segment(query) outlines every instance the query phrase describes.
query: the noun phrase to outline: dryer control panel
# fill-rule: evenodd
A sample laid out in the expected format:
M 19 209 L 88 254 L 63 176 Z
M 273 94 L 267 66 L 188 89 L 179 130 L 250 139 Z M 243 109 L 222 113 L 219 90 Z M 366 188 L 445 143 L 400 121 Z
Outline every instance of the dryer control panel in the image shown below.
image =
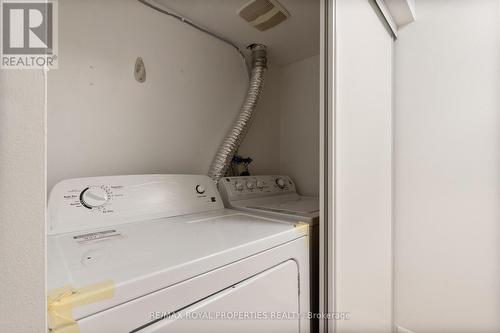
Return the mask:
M 194 175 L 131 175 L 129 176 L 119 176 L 80 178 L 65 180 L 55 185 L 50 194 L 48 208 L 48 234 L 55 234 L 128 223 L 136 221 L 198 213 L 223 208 L 223 204 L 214 182 L 208 176 Z
M 279 194 L 296 193 L 295 185 L 290 177 L 282 175 L 268 175 L 264 176 L 249 176 L 229 177 L 225 177 L 220 180 L 218 184 L 219 189 L 225 198 L 228 198 L 229 201 L 253 198 Z

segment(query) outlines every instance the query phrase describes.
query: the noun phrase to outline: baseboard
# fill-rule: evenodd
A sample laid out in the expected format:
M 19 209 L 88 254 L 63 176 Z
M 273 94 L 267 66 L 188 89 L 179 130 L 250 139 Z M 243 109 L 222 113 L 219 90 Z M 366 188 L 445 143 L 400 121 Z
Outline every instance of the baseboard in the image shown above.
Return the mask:
M 397 333 L 416 333 L 412 331 L 403 327 L 399 326 L 397 328 Z

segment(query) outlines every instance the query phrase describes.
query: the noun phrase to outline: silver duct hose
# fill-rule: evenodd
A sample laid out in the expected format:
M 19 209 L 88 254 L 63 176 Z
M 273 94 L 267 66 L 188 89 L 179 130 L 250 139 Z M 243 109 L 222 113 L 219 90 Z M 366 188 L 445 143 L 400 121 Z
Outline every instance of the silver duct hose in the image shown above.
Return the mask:
M 210 167 L 208 174 L 216 183 L 225 175 L 230 165 L 232 159 L 246 134 L 253 116 L 254 110 L 262 92 L 264 83 L 264 75 L 267 68 L 267 55 L 266 46 L 259 44 L 254 44 L 249 47 L 252 52 L 252 57 L 251 70 L 248 90 L 244 101 L 240 109 L 240 112 L 232 127 L 226 136 L 223 142 L 219 148 Z

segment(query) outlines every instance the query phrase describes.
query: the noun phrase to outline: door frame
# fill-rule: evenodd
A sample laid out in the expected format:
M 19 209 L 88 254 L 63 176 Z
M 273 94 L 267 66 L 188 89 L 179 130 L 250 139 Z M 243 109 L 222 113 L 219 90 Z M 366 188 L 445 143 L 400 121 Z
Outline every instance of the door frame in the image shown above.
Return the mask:
M 335 126 L 335 46 L 336 39 L 335 22 L 335 12 L 336 0 L 322 0 L 320 11 L 320 145 L 320 221 L 320 312 L 323 316 L 320 320 L 320 332 L 334 332 L 335 325 L 333 320 L 329 320 L 327 315 L 335 313 L 335 286 L 334 282 L 335 270 L 335 250 L 334 246 L 335 224 Z

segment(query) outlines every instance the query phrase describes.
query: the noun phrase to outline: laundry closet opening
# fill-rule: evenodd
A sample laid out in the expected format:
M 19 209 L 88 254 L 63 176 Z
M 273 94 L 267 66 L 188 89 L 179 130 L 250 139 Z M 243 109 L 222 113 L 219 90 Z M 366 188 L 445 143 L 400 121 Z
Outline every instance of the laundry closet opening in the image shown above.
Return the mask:
M 48 73 L 48 190 L 63 179 L 94 176 L 153 173 L 172 173 L 207 174 L 214 156 L 236 117 L 246 94 L 248 82 L 248 72 L 240 54 L 232 46 L 137 1 L 86 1 L 68 0 L 59 4 L 59 37 L 61 46 L 58 69 Z M 236 155 L 251 159 L 248 169 L 252 175 L 289 175 L 302 195 L 318 195 L 319 176 L 319 1 L 281 1 L 291 17 L 267 31 L 260 31 L 239 16 L 238 11 L 248 1 L 164 1 L 152 3 L 179 14 L 233 42 L 250 58 L 247 46 L 258 42 L 268 48 L 268 63 L 262 95 L 257 104 L 253 121 Z M 141 57 L 147 74 L 144 82 L 139 82 L 134 78 L 135 61 Z M 245 162 L 240 162 L 239 171 L 243 171 Z
M 209 312 L 234 312 L 298 313 L 318 312 L 319 257 L 320 121 L 320 0 L 186 0 L 65 0 L 58 3 L 59 52 L 58 69 L 49 71 L 47 79 L 48 136 L 47 140 L 48 238 L 48 275 L 49 307 L 68 295 L 59 289 L 69 286 L 83 295 L 85 305 L 68 302 L 74 306 L 71 318 L 61 322 L 59 315 L 49 312 L 49 327 L 54 330 L 76 325 L 81 332 L 120 331 L 176 332 L 191 329 L 207 321 L 184 321 L 170 316 L 148 317 L 149 313 L 186 314 L 196 309 L 205 309 Z M 303 330 L 312 324 L 300 316 L 294 320 L 264 321 L 262 325 L 252 317 L 253 331 Z M 226 318 L 218 318 L 220 327 L 238 331 L 243 323 Z

